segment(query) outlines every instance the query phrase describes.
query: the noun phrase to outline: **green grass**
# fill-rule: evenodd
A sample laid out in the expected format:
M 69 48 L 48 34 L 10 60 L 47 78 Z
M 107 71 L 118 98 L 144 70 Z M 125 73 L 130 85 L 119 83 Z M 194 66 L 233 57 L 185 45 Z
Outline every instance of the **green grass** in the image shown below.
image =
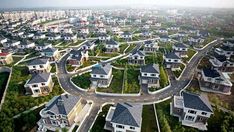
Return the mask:
M 78 41 L 69 45 L 70 46 L 76 46 L 82 43 L 83 42 L 85 41 L 83 40 L 76 40 Z
M 120 54 L 115 52 L 109 53 L 105 53 L 103 52 L 98 55 L 99 56 L 112 57 L 118 56 Z
M 73 66 L 69 64 L 67 64 L 66 67 L 68 72 L 73 72 L 74 71 L 76 67 Z
M 155 117 L 153 105 L 145 105 L 143 106 L 142 119 L 142 123 L 141 132 L 156 132 L 158 131 L 156 122 L 156 118 Z
M 39 56 L 41 55 L 39 52 L 35 51 L 33 52 L 24 59 L 27 59 Z
M 97 88 L 98 93 L 99 92 L 114 93 L 122 93 L 123 77 L 124 71 L 122 70 L 113 69 L 113 73 L 112 71 L 113 76 L 110 86 L 107 88 Z
M 196 51 L 190 48 L 189 48 L 187 52 L 187 57 L 185 58 L 183 58 L 183 62 L 187 63 L 194 55 L 196 52 Z
M 86 67 L 91 65 L 96 64 L 96 63 L 90 60 L 88 60 L 84 62 L 79 68 L 81 68 Z
M 29 79 L 31 75 L 28 74 L 28 70 L 27 67 L 15 66 L 14 65 L 11 78 L 3 106 L 1 111 L 0 114 L 0 131 L 14 131 L 14 123 L 12 117 L 24 111 L 29 109 L 42 103 L 47 102 L 55 96 L 60 94 L 64 92 L 63 91 L 60 87 L 58 83 L 57 78 L 53 80 L 55 84 L 53 88 L 53 90 L 49 95 L 41 97 L 34 98 L 30 96 L 25 96 L 24 94 L 25 92 L 24 85 L 28 78 Z
M 159 121 L 161 132 L 171 132 L 169 131 L 174 132 L 197 132 L 199 131 L 193 128 L 182 126 L 181 123 L 180 123 L 178 118 L 171 115 L 170 114 L 170 104 L 171 100 L 167 100 L 167 101 L 162 102 L 158 104 L 156 104 L 157 113 Z
M 136 46 L 137 45 L 131 44 L 130 45 L 126 51 L 126 53 L 128 53 L 132 51 Z
M 95 123 L 94 123 L 92 128 L 91 131 L 92 132 L 109 132 L 105 130 L 104 129 L 105 123 L 106 123 L 105 119 L 109 110 L 110 107 L 114 105 L 104 105 L 106 106 L 102 107 L 102 112 L 99 113 L 97 119 L 96 117 Z
M 13 56 L 13 60 L 15 64 L 16 63 L 22 59 L 24 57 L 19 57 Z
M 51 64 L 52 69 L 51 67 L 51 72 L 54 73 L 56 72 L 56 65 L 55 64 Z
M 1 72 L 0 75 L 0 100 L 1 100 L 6 86 L 8 79 L 9 76 L 9 72 Z
M 173 74 L 178 78 L 181 74 L 183 70 L 185 67 L 185 65 L 181 64 L 180 65 L 180 70 L 173 71 Z
M 123 53 L 124 51 L 128 46 L 128 44 L 121 44 L 120 47 L 120 53 Z
M 90 78 L 90 73 L 86 73 L 79 76 L 78 74 L 77 76 L 72 78 L 72 82 L 79 87 L 84 89 L 88 89 L 89 88 L 91 83 Z
M 140 71 L 138 70 L 133 69 L 135 68 L 128 68 L 127 71 L 126 77 L 127 79 L 125 80 L 124 89 L 124 93 L 139 93 L 140 91 L 140 87 L 138 78 Z

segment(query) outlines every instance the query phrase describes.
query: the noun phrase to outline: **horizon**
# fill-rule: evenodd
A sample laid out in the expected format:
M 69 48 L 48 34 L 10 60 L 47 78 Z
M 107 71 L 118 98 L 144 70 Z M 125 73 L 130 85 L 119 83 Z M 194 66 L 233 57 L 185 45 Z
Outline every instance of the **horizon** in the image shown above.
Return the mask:
M 169 0 L 165 1 L 161 0 L 147 0 L 143 1 L 139 0 L 114 0 L 110 1 L 106 0 L 101 0 L 94 3 L 93 0 L 85 0 L 87 1 L 81 0 L 52 0 L 48 1 L 40 0 L 11 0 L 7 1 L 3 0 L 0 0 L 0 9 L 21 9 L 42 8 L 98 8 L 103 7 L 107 8 L 107 7 L 111 8 L 116 7 L 129 7 L 134 6 L 147 7 L 151 7 L 182 8 L 228 8 L 226 9 L 234 8 L 234 1 L 230 0 L 212 0 L 212 2 L 209 0 Z

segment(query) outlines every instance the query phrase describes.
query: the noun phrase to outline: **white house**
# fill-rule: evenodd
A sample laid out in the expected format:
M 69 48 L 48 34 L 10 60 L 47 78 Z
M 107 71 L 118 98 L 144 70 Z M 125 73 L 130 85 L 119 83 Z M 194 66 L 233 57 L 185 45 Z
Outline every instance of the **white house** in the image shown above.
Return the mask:
M 30 72 L 32 73 L 37 72 L 35 73 L 42 72 L 50 72 L 51 68 L 50 63 L 48 59 L 34 59 L 36 60 L 32 60 L 32 61 L 27 64 L 29 65 L 27 65 Z

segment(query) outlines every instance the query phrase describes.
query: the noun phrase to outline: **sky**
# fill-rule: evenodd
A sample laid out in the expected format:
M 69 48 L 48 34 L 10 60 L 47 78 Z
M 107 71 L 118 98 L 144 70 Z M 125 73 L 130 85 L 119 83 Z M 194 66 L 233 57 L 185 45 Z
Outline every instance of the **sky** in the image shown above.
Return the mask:
M 222 8 L 234 8 L 234 0 L 0 0 L 0 9 L 5 8 L 23 8 L 44 7 L 81 7 L 108 6 L 116 6 L 141 5 L 141 4 L 148 5 L 169 6 L 176 7 L 176 6 L 189 7 L 201 7 Z

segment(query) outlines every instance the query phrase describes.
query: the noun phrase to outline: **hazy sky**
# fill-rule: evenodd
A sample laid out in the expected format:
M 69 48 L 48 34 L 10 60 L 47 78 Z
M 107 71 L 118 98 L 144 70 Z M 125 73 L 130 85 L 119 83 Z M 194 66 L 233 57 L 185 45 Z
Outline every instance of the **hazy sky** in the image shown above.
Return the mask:
M 234 0 L 0 0 L 0 8 L 14 8 L 21 7 L 19 8 L 26 7 L 24 8 L 35 7 L 74 7 L 93 6 L 105 6 L 124 5 L 143 4 L 150 5 L 154 5 L 171 6 L 175 6 L 204 7 L 217 7 L 221 8 L 226 7 L 231 8 L 229 7 L 234 7 Z

